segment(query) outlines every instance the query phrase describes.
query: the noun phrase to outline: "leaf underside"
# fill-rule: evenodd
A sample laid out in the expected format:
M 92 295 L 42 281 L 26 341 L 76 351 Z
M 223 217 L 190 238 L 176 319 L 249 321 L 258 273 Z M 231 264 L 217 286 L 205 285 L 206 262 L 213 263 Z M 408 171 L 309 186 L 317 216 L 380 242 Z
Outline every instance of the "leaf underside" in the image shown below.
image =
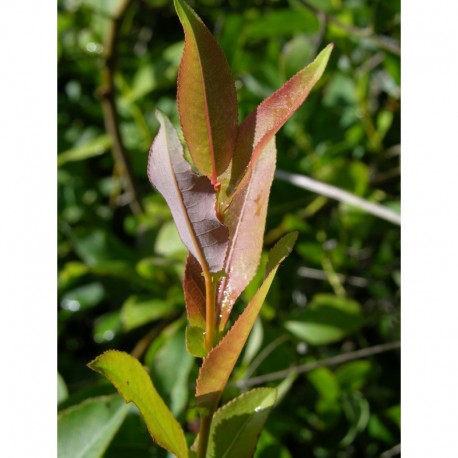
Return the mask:
M 215 211 L 216 197 L 213 187 L 207 177 L 199 176 L 193 172 L 190 166 L 183 157 L 183 151 L 176 131 L 166 116 L 157 111 L 157 116 L 161 126 L 150 150 L 148 162 L 148 176 L 150 181 L 164 197 L 169 207 L 183 243 L 199 262 L 204 272 L 217 272 L 222 270 L 224 266 L 224 260 L 228 244 L 228 230 L 218 219 Z
M 270 252 L 265 280 L 255 295 L 232 327 L 218 344 L 206 356 L 200 369 L 196 387 L 197 406 L 204 409 L 214 409 L 243 348 L 266 297 L 279 265 L 291 251 L 298 234 L 294 232 L 283 237 Z
M 136 405 L 143 417 L 151 436 L 159 445 L 174 454 L 179 458 L 188 458 L 188 449 L 183 430 L 155 389 L 150 377 L 137 359 L 124 352 L 111 350 L 104 353 L 88 364 L 90 368 L 108 378 L 123 397 L 127 403 L 132 402 Z

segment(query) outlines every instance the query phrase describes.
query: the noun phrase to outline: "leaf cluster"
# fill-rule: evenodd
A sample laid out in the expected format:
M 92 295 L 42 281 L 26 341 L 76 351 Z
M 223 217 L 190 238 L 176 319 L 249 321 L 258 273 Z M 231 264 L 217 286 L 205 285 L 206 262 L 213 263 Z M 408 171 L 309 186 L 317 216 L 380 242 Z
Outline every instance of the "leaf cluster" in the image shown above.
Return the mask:
M 109 348 L 118 348 L 142 357 L 158 391 L 186 431 L 188 443 L 197 430 L 188 387 L 198 375 L 198 363 L 184 350 L 185 326 L 181 270 L 187 256 L 163 198 L 152 190 L 145 175 L 148 148 L 159 127 L 154 114 L 158 107 L 177 127 L 179 118 L 175 103 L 176 82 L 184 39 L 170 2 L 151 0 L 127 11 L 121 31 L 115 79 L 120 126 L 145 213 L 133 217 L 126 205 L 122 175 L 111 158 L 111 141 L 106 135 L 98 93 L 104 38 L 115 3 L 88 2 L 59 2 L 59 337 L 60 407 L 63 414 L 80 405 L 85 418 L 95 418 L 91 402 L 97 403 L 97 409 L 106 409 L 114 423 L 124 415 L 105 397 L 114 391 L 84 367 L 86 362 Z M 367 1 L 309 2 L 348 27 L 344 28 L 331 19 L 324 22 L 300 1 L 269 1 L 256 7 L 238 1 L 222 2 L 207 0 L 194 5 L 223 48 L 235 81 L 240 121 L 316 55 L 326 42 L 336 43 L 327 71 L 305 103 L 276 136 L 278 168 L 321 180 L 375 202 L 399 208 L 399 57 L 374 38 L 399 40 L 399 4 L 375 4 Z M 388 342 L 399 338 L 399 230 L 386 221 L 275 179 L 270 197 L 263 251 L 293 229 L 299 232 L 298 242 L 288 261 L 278 272 L 254 329 L 222 399 L 223 404 L 240 395 L 244 380 L 358 349 Z M 258 443 L 256 456 L 376 456 L 399 443 L 399 360 L 395 353 L 375 356 L 269 382 L 270 387 L 279 387 L 279 397 Z M 147 430 L 134 410 L 128 409 L 120 427 L 107 432 L 103 456 L 164 456 L 152 443 Z M 234 307 L 231 316 L 238 317 L 261 284 L 266 258 L 263 253 L 260 270 Z M 366 35 L 353 34 L 349 28 L 366 30 Z

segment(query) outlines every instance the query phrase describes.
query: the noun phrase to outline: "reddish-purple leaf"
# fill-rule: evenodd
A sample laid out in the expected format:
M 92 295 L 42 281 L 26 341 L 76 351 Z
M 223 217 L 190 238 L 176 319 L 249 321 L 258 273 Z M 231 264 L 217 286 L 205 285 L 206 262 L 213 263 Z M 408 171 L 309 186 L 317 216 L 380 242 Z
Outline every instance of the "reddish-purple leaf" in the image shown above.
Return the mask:
M 263 239 L 269 195 L 276 164 L 276 157 L 275 138 L 269 142 L 260 156 L 247 180 L 238 189 L 224 215 L 224 222 L 229 230 L 229 245 L 224 268 L 226 275 L 220 282 L 218 289 L 219 325 L 221 330 L 225 327 L 234 303 L 254 276 L 258 268 L 263 244 Z
M 191 156 L 196 167 L 200 173 L 210 177 L 213 185 L 217 184 L 217 178 L 228 166 L 232 157 L 237 129 L 238 119 L 237 100 L 234 82 L 226 59 L 221 49 L 215 39 L 197 15 L 184 0 L 174 0 L 175 7 L 185 32 L 185 45 L 179 71 L 177 100 L 183 133 Z
M 282 238 L 274 247 L 270 253 L 264 282 L 232 327 L 223 338 L 206 356 L 200 369 L 196 387 L 197 406 L 205 409 L 215 409 L 219 399 L 240 354 L 244 346 L 266 297 L 279 265 L 291 251 L 297 237 L 297 233 L 290 233 Z
M 291 78 L 279 89 L 260 104 L 243 122 L 239 127 L 234 154 L 230 166 L 219 179 L 221 187 L 218 199 L 224 212 L 230 200 L 230 196 L 235 192 L 235 188 L 246 172 L 249 164 L 253 165 L 268 143 L 283 125 L 300 106 L 305 100 L 313 87 L 323 73 L 329 59 L 334 44 L 330 44 L 318 55 L 314 61 Z
M 190 326 L 205 329 L 206 304 L 205 281 L 202 273 L 202 269 L 195 257 L 190 252 L 186 262 L 183 281 L 183 287 L 187 313 L 187 315 Z
M 157 117 L 161 126 L 150 150 L 148 162 L 148 176 L 151 182 L 164 197 L 168 204 L 182 241 L 191 253 L 198 261 L 206 274 L 222 271 L 228 244 L 228 230 L 218 219 L 215 212 L 216 199 L 214 189 L 207 177 L 199 176 L 193 172 L 190 166 L 183 157 L 183 151 L 176 131 L 166 116 L 157 111 Z

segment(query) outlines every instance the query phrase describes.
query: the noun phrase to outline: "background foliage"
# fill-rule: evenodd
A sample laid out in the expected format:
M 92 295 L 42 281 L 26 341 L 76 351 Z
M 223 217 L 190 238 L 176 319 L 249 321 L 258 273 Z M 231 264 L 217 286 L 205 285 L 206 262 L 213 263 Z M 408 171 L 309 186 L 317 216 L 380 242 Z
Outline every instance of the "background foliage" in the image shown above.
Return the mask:
M 147 153 L 158 126 L 153 110 L 160 108 L 178 126 L 176 102 L 176 78 L 183 45 L 183 32 L 170 0 L 135 0 L 127 10 L 120 30 L 114 83 L 120 130 L 137 189 L 138 212 L 123 185 L 122 170 L 113 160 L 111 137 L 106 133 L 100 95 L 105 37 L 120 0 L 63 0 L 58 2 L 59 64 L 58 248 L 59 260 L 59 389 L 60 429 L 68 428 L 85 442 L 96 429 L 109 426 L 101 443 L 94 443 L 95 456 L 161 457 L 167 455 L 154 445 L 135 409 L 125 407 L 114 394 L 114 389 L 86 367 L 87 363 L 109 347 L 132 352 L 149 367 L 156 386 L 189 433 L 197 428 L 192 393 L 199 363 L 186 353 L 184 345 L 185 312 L 181 284 L 185 254 L 164 199 L 150 187 L 146 174 Z M 308 99 L 277 136 L 278 169 L 312 177 L 399 211 L 400 110 L 399 1 L 339 0 L 279 0 L 249 1 L 198 0 L 191 2 L 222 45 L 236 81 L 241 119 L 332 41 L 336 45 L 326 72 Z M 272 187 L 265 238 L 266 249 L 291 229 L 300 233 L 295 250 L 280 269 L 225 398 L 230 399 L 245 389 L 243 381 L 333 356 L 399 340 L 399 227 L 372 215 L 276 179 Z M 259 384 L 281 387 L 281 401 L 271 412 L 256 453 L 256 457 L 394 457 L 400 440 L 399 351 L 386 352 L 296 374 L 294 370 L 276 380 Z M 233 312 L 237 315 L 262 280 L 256 277 Z

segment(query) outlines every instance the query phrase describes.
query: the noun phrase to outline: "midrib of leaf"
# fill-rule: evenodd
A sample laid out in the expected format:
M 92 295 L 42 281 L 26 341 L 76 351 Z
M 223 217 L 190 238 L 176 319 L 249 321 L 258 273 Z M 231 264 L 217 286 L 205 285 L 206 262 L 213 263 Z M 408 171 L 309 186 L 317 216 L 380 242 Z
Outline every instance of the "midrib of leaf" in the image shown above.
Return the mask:
M 214 150 L 213 140 L 209 115 L 208 104 L 206 93 L 206 88 L 205 79 L 204 75 L 202 62 L 199 50 L 197 44 L 197 40 L 193 39 L 197 50 L 198 64 L 199 70 L 201 75 L 202 87 L 203 91 L 204 109 L 206 122 L 207 134 L 209 144 L 212 166 L 212 171 L 211 182 L 214 186 L 217 182 L 216 161 Z M 191 14 L 194 14 L 198 22 L 200 22 L 200 19 L 191 8 Z M 185 40 L 188 35 L 185 29 Z M 192 30 L 192 26 L 190 23 L 190 27 Z
M 115 422 L 113 419 L 118 419 L 116 418 L 120 415 L 120 411 L 122 414 L 122 409 L 119 409 L 117 413 L 114 417 L 111 418 L 111 421 L 108 421 L 106 424 L 93 438 L 83 449 L 80 454 L 79 454 L 74 458 L 83 458 L 86 453 L 109 427 Z M 126 405 L 122 405 L 123 408 Z
M 148 423 L 145 421 L 148 430 L 150 434 L 154 441 L 155 442 L 170 452 L 169 448 L 164 446 L 165 445 L 160 444 L 156 438 L 157 435 L 153 433 Z M 175 444 L 170 435 L 170 431 L 166 428 L 162 428 L 162 432 L 166 437 L 170 445 L 171 444 Z M 131 401 L 137 408 L 141 414 L 144 419 L 146 420 L 146 415 L 143 415 L 143 413 L 139 406 L 133 401 Z M 155 416 L 153 415 L 155 414 L 150 412 L 150 415 Z M 179 458 L 181 457 L 177 455 L 178 457 Z
M 203 69 L 201 60 L 199 52 L 198 54 L 199 64 L 199 68 L 201 73 L 202 79 L 203 93 L 205 112 L 206 125 L 212 164 L 212 173 L 211 182 L 213 186 L 217 183 L 216 160 L 214 149 L 213 139 L 212 135 L 210 119 L 208 106 L 208 102 L 206 94 L 206 87 Z
M 177 181 L 175 171 L 172 160 L 170 154 L 167 155 L 169 161 L 172 172 L 173 180 L 175 186 L 178 193 L 182 198 L 178 199 L 187 223 L 188 228 L 190 232 L 192 240 L 198 254 L 199 258 L 199 262 L 202 268 L 205 277 L 210 277 L 209 269 L 204 256 L 201 251 L 200 244 L 194 231 L 192 223 L 188 215 L 188 213 L 183 201 L 183 195 Z M 166 134 L 165 139 L 167 146 L 167 150 L 170 151 L 169 144 L 168 135 Z M 180 159 L 185 161 L 182 155 Z M 167 129 L 164 128 L 165 134 Z
M 222 280 L 222 286 L 221 291 L 224 298 L 224 292 L 229 280 L 229 276 L 230 272 L 226 269 L 231 263 L 233 254 L 235 250 L 235 247 L 238 236 L 239 231 L 247 203 L 248 198 L 245 198 L 240 212 L 240 216 L 237 222 L 236 227 L 233 238 L 226 257 L 225 269 L 227 274 Z M 246 196 L 248 196 L 253 182 L 251 178 L 246 190 Z M 252 167 L 249 173 L 255 172 Z
M 238 431 L 236 435 L 235 435 L 228 448 L 224 454 L 221 458 L 225 458 L 229 456 L 228 453 L 241 434 L 241 432 L 242 430 L 251 419 L 251 417 L 248 417 L 242 424 L 242 426 Z M 216 449 L 216 445 L 215 443 L 215 447 Z

